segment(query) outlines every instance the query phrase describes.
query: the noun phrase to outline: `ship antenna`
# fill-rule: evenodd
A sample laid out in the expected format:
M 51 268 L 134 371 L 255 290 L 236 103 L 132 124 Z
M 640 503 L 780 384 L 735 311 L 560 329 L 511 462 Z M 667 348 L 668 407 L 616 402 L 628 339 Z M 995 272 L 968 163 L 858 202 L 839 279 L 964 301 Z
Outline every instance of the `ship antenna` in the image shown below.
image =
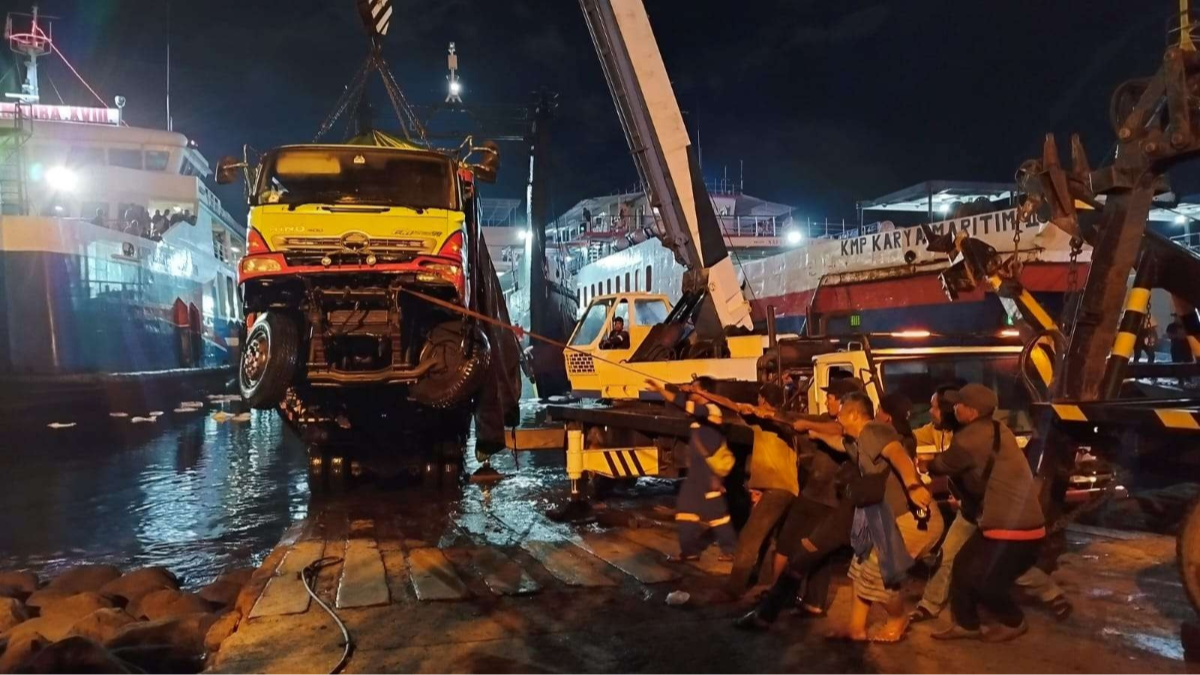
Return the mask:
M 40 99 L 37 70 L 38 58 L 47 55 L 53 50 L 52 33 L 49 21 L 55 17 L 40 15 L 38 5 L 34 3 L 30 14 L 9 12 L 6 19 L 5 36 L 12 51 L 26 59 L 26 77 L 19 93 L 7 93 L 6 97 L 28 104 L 37 104 Z M 22 31 L 13 27 L 15 18 L 28 19 L 28 31 Z
M 167 11 L 166 50 L 166 126 L 168 131 L 173 131 L 173 122 L 170 103 L 171 73 L 170 61 L 171 55 L 171 4 L 169 0 L 166 4 Z

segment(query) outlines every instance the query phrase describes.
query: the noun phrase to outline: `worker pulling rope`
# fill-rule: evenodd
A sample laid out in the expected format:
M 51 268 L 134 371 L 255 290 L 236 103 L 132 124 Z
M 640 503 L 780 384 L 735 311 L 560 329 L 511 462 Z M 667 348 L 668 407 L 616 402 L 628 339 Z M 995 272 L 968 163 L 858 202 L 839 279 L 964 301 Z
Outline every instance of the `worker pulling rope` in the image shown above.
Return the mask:
M 330 675 L 336 675 L 342 671 L 347 664 L 354 649 L 354 645 L 347 628 L 336 612 L 317 596 L 314 587 L 316 578 L 321 570 L 343 562 L 343 558 L 331 557 L 323 557 L 311 563 L 302 570 L 301 577 L 305 589 L 311 597 L 334 621 L 342 633 L 343 639 L 343 653 L 336 665 L 329 671 Z

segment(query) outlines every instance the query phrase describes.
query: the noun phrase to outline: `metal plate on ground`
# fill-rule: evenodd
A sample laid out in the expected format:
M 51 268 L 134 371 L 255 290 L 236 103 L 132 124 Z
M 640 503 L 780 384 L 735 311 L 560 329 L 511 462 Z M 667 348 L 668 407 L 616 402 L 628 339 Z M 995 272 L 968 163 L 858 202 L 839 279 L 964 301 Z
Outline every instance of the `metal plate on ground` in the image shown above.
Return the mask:
M 659 527 L 645 527 L 619 530 L 621 535 L 637 543 L 660 552 L 666 555 L 678 555 L 680 551 L 677 532 L 673 528 Z M 716 547 L 709 546 L 702 553 L 700 559 L 688 561 L 688 565 L 709 574 L 718 575 L 728 575 L 732 570 L 732 562 L 719 560 L 720 552 Z
M 541 563 L 555 578 L 570 586 L 589 587 L 615 586 L 617 582 L 605 574 L 608 565 L 572 543 L 568 542 L 527 541 L 522 543 L 522 548 Z
M 336 604 L 337 608 L 351 608 L 384 605 L 390 601 L 384 565 L 376 543 L 373 539 L 352 538 L 347 541 L 343 561 L 342 572 L 337 591 Z
M 680 573 L 662 564 L 663 556 L 660 552 L 646 548 L 614 533 L 588 533 L 581 536 L 580 545 L 594 555 L 643 583 L 650 584 L 674 580 L 680 578 Z
M 489 589 L 496 595 L 524 595 L 536 593 L 541 590 L 540 584 L 526 573 L 519 564 L 497 549 L 489 547 L 470 550 L 471 562 L 479 572 Z
M 249 618 L 303 613 L 308 609 L 311 599 L 300 577 L 302 570 L 323 556 L 325 545 L 323 541 L 310 540 L 298 542 L 287 552 L 276 571 L 275 576 L 270 579 L 250 613 Z
M 417 598 L 422 601 L 453 600 L 465 599 L 471 594 L 450 562 L 440 550 L 435 548 L 417 548 L 410 551 L 408 558 L 410 576 Z

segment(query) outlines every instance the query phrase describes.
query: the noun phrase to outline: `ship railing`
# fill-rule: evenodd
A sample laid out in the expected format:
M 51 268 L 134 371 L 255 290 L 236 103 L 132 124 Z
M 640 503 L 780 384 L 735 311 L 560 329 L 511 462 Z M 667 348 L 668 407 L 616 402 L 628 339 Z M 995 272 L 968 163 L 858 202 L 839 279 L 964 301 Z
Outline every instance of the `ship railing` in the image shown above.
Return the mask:
M 1195 232 L 1172 236 L 1171 241 L 1183 246 L 1194 252 L 1200 253 L 1200 232 Z

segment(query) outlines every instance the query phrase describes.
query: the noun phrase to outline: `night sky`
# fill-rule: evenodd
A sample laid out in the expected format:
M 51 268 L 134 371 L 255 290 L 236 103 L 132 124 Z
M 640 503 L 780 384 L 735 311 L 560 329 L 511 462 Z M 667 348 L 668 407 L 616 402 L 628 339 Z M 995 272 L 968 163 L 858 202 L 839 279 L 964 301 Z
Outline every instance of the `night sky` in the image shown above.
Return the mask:
M 1009 1 L 895 0 L 888 2 L 645 0 L 694 141 L 699 132 L 706 177 L 736 176 L 743 160 L 746 193 L 794 205 L 802 216 L 853 219 L 855 202 L 929 179 L 1005 181 L 1023 159 L 1039 153 L 1043 133 L 1081 132 L 1095 165 L 1113 146 L 1107 111 L 1110 92 L 1122 80 L 1154 73 L 1165 45 L 1165 26 L 1175 0 Z M 137 126 L 165 126 L 166 39 L 171 41 L 172 105 L 175 128 L 193 138 L 210 159 L 239 152 L 242 142 L 264 149 L 278 144 L 309 141 L 365 54 L 366 41 L 351 0 L 42 0 L 41 11 L 63 17 L 54 25 L 56 43 L 93 86 L 108 99 L 119 93 L 127 98 L 126 119 Z M 558 92 L 560 106 L 553 126 L 552 211 L 560 214 L 580 198 L 632 187 L 637 179 L 578 6 L 574 0 L 396 0 L 397 12 L 385 50 L 401 85 L 414 104 L 445 98 L 445 45 L 457 42 L 465 103 L 524 104 L 542 86 Z M 501 183 L 484 196 L 522 197 L 527 148 L 505 144 Z M 61 63 L 53 59 L 44 69 L 67 103 L 95 102 Z M 374 87 L 380 128 L 393 126 L 380 87 Z M 229 210 L 242 214 L 238 190 L 226 191 Z M 43 103 L 59 102 L 43 77 Z M 27 9 L 27 0 L 7 0 L 6 6 Z

